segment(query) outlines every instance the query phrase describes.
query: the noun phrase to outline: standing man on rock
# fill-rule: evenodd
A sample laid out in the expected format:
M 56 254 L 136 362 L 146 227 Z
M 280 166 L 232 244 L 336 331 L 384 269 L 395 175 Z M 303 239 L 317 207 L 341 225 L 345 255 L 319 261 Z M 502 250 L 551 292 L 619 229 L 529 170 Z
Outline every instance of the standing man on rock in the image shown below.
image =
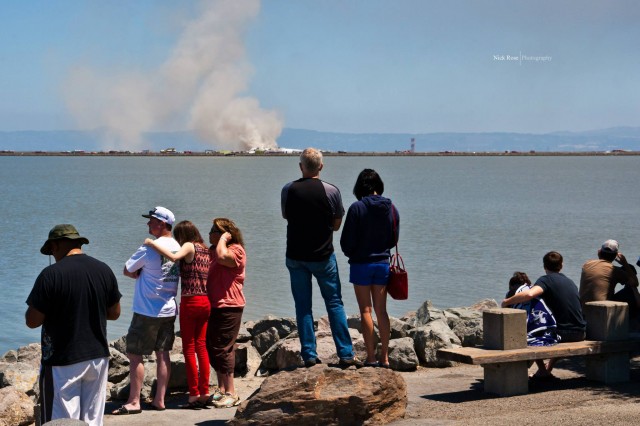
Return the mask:
M 287 232 L 286 265 L 290 273 L 291 289 L 295 303 L 297 324 L 301 346 L 301 356 L 307 368 L 321 362 L 317 355 L 312 308 L 312 276 L 316 278 L 326 307 L 340 366 L 345 367 L 353 365 L 360 368 L 363 364 L 355 358 L 341 295 L 341 286 L 336 259 L 332 243 L 333 233 L 340 228 L 344 211 L 340 192 L 337 187 L 323 181 L 319 178 L 323 165 L 322 153 L 313 148 L 307 148 L 301 153 L 299 166 L 302 173 L 302 178 L 285 185 L 281 193 L 281 207 L 283 218 L 288 221 Z
M 161 411 L 165 409 L 164 398 L 170 375 L 170 353 L 175 338 L 174 327 L 177 311 L 175 298 L 177 294 L 179 275 L 178 263 L 165 258 L 150 246 L 142 245 L 138 249 L 125 264 L 123 275 L 136 279 L 133 303 L 133 317 L 126 339 L 127 355 L 130 361 L 130 393 L 127 402 L 111 413 L 115 415 L 137 414 L 141 412 L 140 394 L 144 377 L 143 356 L 148 355 L 155 351 L 157 367 L 157 383 L 155 395 L 151 405 L 152 409 Z M 175 221 L 174 214 L 168 209 L 159 206 L 141 216 L 150 219 L 147 223 L 149 233 L 155 237 L 158 244 L 176 253 L 181 247 L 171 235 L 172 226 Z
M 42 326 L 41 333 L 42 360 L 39 380 L 40 392 L 40 422 L 45 423 L 54 419 L 69 418 L 81 420 L 91 425 L 102 425 L 106 394 L 109 360 L 109 353 L 106 329 L 106 320 L 116 320 L 120 314 L 120 294 L 115 276 L 106 264 L 83 253 L 81 246 L 90 242 L 87 238 L 80 236 L 75 227 L 69 224 L 60 224 L 51 229 L 48 238 L 40 250 L 42 254 L 54 256 L 56 263 L 47 267 L 40 273 L 26 302 L 28 306 L 25 317 L 27 326 L 31 328 Z

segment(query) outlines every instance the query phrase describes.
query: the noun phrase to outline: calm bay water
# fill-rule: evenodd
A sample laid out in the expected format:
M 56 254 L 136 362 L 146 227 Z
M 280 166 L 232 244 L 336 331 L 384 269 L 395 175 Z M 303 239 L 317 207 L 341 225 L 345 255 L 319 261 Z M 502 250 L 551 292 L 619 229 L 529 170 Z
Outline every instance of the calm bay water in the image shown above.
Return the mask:
M 608 238 L 619 239 L 622 252 L 634 263 L 640 253 L 640 157 L 326 157 L 322 178 L 340 187 L 346 209 L 355 199 L 351 193 L 357 174 L 366 166 L 378 170 L 385 183 L 385 195 L 393 200 L 401 215 L 400 250 L 410 275 L 410 300 L 389 302 L 389 314 L 399 317 L 429 299 L 438 307 L 465 306 L 483 298 L 502 299 L 509 279 L 514 270 L 526 271 L 533 280 L 543 273 L 541 258 L 549 250 L 559 250 L 565 258 L 565 273 L 578 284 L 581 264 L 596 255 L 597 247 Z M 84 252 L 108 263 L 117 275 L 123 298 L 121 319 L 108 323 L 109 337 L 114 339 L 126 333 L 132 314 L 131 305 L 134 281 L 122 275 L 123 264 L 147 235 L 146 219 L 140 216 L 158 204 L 172 209 L 178 220 L 191 219 L 205 234 L 215 216 L 235 219 L 245 236 L 248 260 L 245 290 L 247 298 L 244 320 L 258 319 L 265 315 L 295 316 L 284 259 L 286 223 L 280 215 L 280 191 L 285 182 L 299 178 L 297 157 L 126 158 L 108 157 L 0 157 L 1 194 L 0 231 L 4 241 L 0 251 L 0 291 L 7 303 L 0 318 L 0 353 L 39 340 L 39 329 L 31 330 L 24 325 L 25 300 L 38 274 L 50 261 L 38 252 L 52 225 L 72 222 L 91 242 Z M 348 315 L 359 311 L 348 276 L 348 265 L 339 248 L 340 230 L 334 238 L 343 286 L 343 297 Z M 326 312 L 318 290 L 314 294 L 314 312 L 317 318 Z

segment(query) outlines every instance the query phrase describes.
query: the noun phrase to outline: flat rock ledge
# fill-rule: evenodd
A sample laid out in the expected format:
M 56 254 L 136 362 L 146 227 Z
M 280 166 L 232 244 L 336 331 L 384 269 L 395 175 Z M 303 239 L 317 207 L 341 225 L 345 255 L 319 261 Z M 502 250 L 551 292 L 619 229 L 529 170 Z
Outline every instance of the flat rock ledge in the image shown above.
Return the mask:
M 379 425 L 403 418 L 407 407 L 407 395 L 406 384 L 402 376 L 389 369 L 376 368 L 342 369 L 317 365 L 311 368 L 301 368 L 291 371 L 282 371 L 265 379 L 260 388 L 238 408 L 235 418 L 228 422 L 232 425 L 364 425 Z

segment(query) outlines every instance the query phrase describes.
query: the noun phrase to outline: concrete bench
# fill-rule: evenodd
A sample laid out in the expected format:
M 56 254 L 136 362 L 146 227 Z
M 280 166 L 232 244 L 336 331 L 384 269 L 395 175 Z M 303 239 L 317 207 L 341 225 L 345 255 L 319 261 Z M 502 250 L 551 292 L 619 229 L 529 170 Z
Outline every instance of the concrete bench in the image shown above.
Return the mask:
M 442 349 L 436 354 L 440 358 L 473 365 L 481 365 L 484 369 L 484 391 L 502 396 L 524 394 L 528 393 L 528 370 L 530 361 L 553 358 L 563 358 L 575 356 L 586 356 L 586 375 L 588 379 L 608 383 L 628 381 L 630 372 L 629 351 L 640 350 L 640 339 L 630 339 L 628 332 L 628 305 L 624 303 L 607 301 L 587 303 L 584 312 L 587 323 L 587 340 L 580 342 L 560 343 L 553 346 L 534 347 L 526 345 L 526 311 L 507 308 L 486 310 L 483 315 L 484 346 Z

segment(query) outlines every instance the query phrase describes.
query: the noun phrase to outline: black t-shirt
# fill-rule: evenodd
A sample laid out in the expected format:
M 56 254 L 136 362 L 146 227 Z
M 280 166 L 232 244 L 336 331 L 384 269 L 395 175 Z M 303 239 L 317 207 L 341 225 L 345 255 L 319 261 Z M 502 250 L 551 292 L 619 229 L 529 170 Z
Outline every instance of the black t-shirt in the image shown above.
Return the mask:
M 286 256 L 291 259 L 302 261 L 324 261 L 334 252 L 332 241 L 334 220 L 344 215 L 344 209 L 338 188 L 317 178 L 302 178 L 288 184 L 283 188 L 281 196 L 281 205 L 283 217 L 288 220 L 287 231 L 287 243 Z
M 104 263 L 84 254 L 79 254 L 66 257 L 43 270 L 38 277 L 26 303 L 44 314 L 45 318 L 41 331 L 42 365 L 59 366 L 68 365 L 87 360 L 109 356 L 106 328 L 106 321 L 107 308 L 118 303 L 121 297 L 115 276 L 109 267 Z
M 543 289 L 542 298 L 550 309 L 556 320 L 558 330 L 575 331 L 586 331 L 586 324 L 582 312 L 578 289 L 574 282 L 561 273 L 547 273 L 549 274 L 539 277 L 535 284 Z

